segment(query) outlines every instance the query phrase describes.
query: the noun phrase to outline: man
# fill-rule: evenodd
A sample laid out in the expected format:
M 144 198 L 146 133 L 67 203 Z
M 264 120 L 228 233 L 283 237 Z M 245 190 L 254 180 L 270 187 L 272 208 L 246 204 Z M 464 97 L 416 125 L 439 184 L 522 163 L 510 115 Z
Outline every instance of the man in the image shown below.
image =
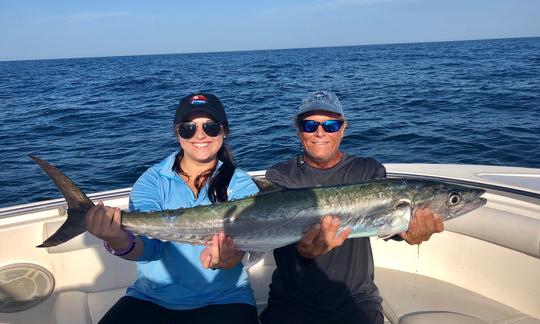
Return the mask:
M 317 224 L 308 229 L 299 242 L 275 250 L 274 255 L 277 267 L 271 281 L 268 305 L 260 317 L 263 324 L 284 323 L 378 323 L 384 323 L 381 304 L 382 300 L 373 281 L 374 269 L 372 253 L 369 238 L 346 239 L 350 232 L 349 228 L 338 234 L 339 218 L 328 214 Z M 303 101 L 295 117 L 295 122 L 304 153 L 291 160 L 279 163 L 267 170 L 266 178 L 282 187 L 293 188 L 347 184 L 368 180 L 386 178 L 385 167 L 372 158 L 364 158 L 351 156 L 340 150 L 340 144 L 345 132 L 347 125 L 340 101 L 333 93 L 326 91 L 316 91 Z M 418 244 L 429 239 L 432 234 L 443 230 L 442 219 L 427 209 L 420 209 L 412 219 L 408 231 L 399 235 L 395 239 L 403 239 L 410 244 Z

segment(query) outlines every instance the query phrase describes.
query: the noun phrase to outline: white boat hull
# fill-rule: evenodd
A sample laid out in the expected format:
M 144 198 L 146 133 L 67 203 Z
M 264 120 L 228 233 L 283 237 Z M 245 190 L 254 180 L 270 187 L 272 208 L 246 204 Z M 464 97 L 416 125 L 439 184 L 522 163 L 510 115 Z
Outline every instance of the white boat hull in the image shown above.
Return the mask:
M 406 164 L 386 164 L 389 176 L 432 177 L 482 186 L 487 189 L 488 204 L 466 216 L 445 223 L 446 231 L 433 237 L 418 248 L 405 243 L 372 239 L 376 269 L 376 280 L 385 301 L 383 305 L 387 321 L 395 323 L 540 323 L 540 169 L 460 165 Z M 30 263 L 39 265 L 51 272 L 55 279 L 55 287 L 52 295 L 36 306 L 27 310 L 13 313 L 0 313 L 0 323 L 96 323 L 135 279 L 135 267 L 133 263 L 109 255 L 95 238 L 86 233 L 67 243 L 48 249 L 35 248 L 65 219 L 63 199 L 0 209 L 0 268 L 15 263 Z M 275 266 L 272 257 L 268 257 L 250 269 L 250 276 L 258 304 L 262 310 L 266 302 L 269 280 Z M 89 195 L 93 200 L 104 200 L 107 205 L 127 208 L 129 188 Z

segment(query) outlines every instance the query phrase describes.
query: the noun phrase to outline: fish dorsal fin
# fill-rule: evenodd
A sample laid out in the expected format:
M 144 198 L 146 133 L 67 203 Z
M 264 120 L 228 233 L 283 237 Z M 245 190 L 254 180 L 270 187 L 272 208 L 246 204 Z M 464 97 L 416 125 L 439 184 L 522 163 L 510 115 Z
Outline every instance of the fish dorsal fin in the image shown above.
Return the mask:
M 274 183 L 268 180 L 261 178 L 252 178 L 252 179 L 260 190 L 260 193 L 266 193 L 284 190 L 285 188 Z

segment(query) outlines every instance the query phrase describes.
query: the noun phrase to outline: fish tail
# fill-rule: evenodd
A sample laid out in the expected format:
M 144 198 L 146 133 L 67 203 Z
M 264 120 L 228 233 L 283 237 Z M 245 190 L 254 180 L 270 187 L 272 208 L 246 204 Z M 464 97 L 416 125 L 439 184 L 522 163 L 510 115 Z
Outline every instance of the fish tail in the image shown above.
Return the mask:
M 94 204 L 81 190 L 78 186 L 74 184 L 71 180 L 58 169 L 47 162 L 35 156 L 30 156 L 43 170 L 51 179 L 56 185 L 64 197 L 68 205 L 67 214 L 67 219 L 56 232 L 37 247 L 50 247 L 58 245 L 68 241 L 86 231 L 85 218 L 86 213 Z

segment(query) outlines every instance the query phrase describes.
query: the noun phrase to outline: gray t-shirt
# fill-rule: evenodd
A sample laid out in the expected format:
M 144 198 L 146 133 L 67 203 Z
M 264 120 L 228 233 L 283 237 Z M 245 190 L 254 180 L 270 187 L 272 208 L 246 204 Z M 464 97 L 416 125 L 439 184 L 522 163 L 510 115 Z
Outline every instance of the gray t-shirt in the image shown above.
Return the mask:
M 360 307 L 382 311 L 381 304 L 382 300 L 379 296 L 378 290 L 373 281 L 374 275 L 373 258 L 369 238 L 355 238 L 344 241 L 343 245 L 313 260 L 304 258 L 299 255 L 296 248 L 296 243 L 274 250 L 277 268 L 272 277 L 269 302 L 271 304 L 273 300 L 291 303 L 307 312 L 320 316 L 331 316 L 337 312 L 343 313 L 354 307 Z M 350 184 L 373 179 L 382 179 L 386 177 L 386 171 L 383 165 L 372 158 L 353 157 L 345 153 L 340 163 L 329 169 L 316 169 L 301 163 L 299 157 L 275 165 L 266 171 L 266 179 L 286 188 L 296 188 Z

